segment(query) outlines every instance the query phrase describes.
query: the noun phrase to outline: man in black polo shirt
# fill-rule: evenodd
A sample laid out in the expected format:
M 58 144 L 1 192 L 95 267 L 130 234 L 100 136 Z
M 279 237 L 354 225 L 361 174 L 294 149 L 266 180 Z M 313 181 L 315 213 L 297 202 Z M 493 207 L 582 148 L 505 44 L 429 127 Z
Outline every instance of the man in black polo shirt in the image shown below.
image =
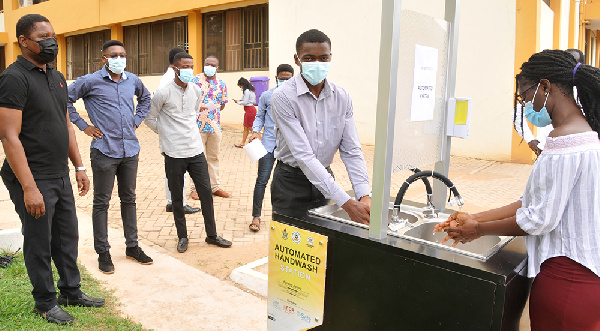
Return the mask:
M 75 167 L 79 193 L 82 197 L 88 192 L 90 184 L 79 153 L 73 128 L 68 120 L 67 105 L 67 84 L 62 74 L 47 64 L 55 59 L 58 49 L 54 31 L 47 18 L 37 14 L 24 15 L 17 23 L 16 32 L 22 55 L 0 75 L 0 136 L 6 156 L 0 174 L 22 223 L 24 242 L 23 248 L 25 263 L 33 288 L 32 292 L 35 302 L 35 311 L 48 321 L 59 324 L 71 324 L 74 318 L 56 304 L 100 307 L 104 305 L 104 299 L 89 298 L 80 289 L 80 275 L 76 262 L 78 251 L 78 224 L 72 187 L 70 182 L 67 157 Z M 51 259 L 53 260 L 60 277 L 57 284 L 60 294 L 57 300 L 52 274 Z

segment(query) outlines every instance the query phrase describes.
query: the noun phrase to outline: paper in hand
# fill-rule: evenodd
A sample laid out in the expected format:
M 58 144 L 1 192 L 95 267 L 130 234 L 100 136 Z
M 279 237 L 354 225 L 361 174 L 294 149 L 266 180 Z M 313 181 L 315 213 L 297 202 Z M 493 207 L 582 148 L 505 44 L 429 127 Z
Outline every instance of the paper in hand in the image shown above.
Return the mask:
M 198 118 L 204 114 L 205 115 L 214 110 L 220 107 L 220 104 L 210 103 L 206 104 L 202 105 L 204 106 L 201 106 L 207 108 L 203 110 L 198 109 Z

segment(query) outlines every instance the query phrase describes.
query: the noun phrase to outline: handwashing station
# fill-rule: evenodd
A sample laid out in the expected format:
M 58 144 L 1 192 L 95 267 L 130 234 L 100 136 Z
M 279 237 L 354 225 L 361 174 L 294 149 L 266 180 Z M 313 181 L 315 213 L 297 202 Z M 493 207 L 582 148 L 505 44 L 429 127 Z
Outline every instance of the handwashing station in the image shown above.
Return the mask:
M 435 224 L 446 220 L 453 211 L 446 211 L 446 206 L 458 211 L 464 203 L 459 191 L 448 177 L 451 137 L 468 138 L 470 99 L 454 97 L 458 38 L 459 0 L 445 0 L 445 16 L 436 18 L 420 12 L 402 9 L 402 0 L 383 0 L 374 167 L 370 226 L 351 222 L 344 210 L 334 204 L 313 209 L 305 221 L 274 213 L 270 228 L 268 318 L 269 330 L 518 330 L 519 319 L 528 294 L 528 280 L 518 274 L 526 267 L 526 252 L 522 238 L 490 236 L 451 248 L 451 242 L 439 243 L 445 234 L 432 232 Z M 390 192 L 391 174 L 410 169 L 414 171 L 397 192 Z M 410 185 L 424 187 L 428 197 L 423 201 L 406 201 L 404 194 Z M 435 163 L 434 170 L 422 168 Z

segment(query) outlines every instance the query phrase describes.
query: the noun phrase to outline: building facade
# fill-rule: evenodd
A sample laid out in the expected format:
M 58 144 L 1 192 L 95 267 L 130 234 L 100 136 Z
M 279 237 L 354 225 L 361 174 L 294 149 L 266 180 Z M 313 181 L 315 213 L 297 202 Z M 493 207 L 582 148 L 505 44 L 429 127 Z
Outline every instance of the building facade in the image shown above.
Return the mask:
M 20 52 L 15 34 L 15 26 L 18 19 L 25 14 L 38 13 L 48 17 L 55 30 L 60 49 L 55 66 L 70 80 L 101 68 L 101 46 L 107 39 L 123 40 L 128 56 L 127 70 L 140 76 L 150 91 L 154 91 L 167 67 L 169 49 L 176 46 L 186 49 L 195 59 L 196 73 L 201 71 L 203 58 L 215 54 L 220 60 L 220 77 L 228 84 L 230 98 L 242 98 L 236 82 L 241 77 L 269 76 L 273 87 L 276 66 L 281 63 L 293 64 L 296 37 L 302 32 L 314 27 L 323 31 L 332 39 L 332 65 L 329 78 L 349 91 L 353 99 L 356 122 L 362 143 L 374 143 L 380 33 L 381 29 L 381 0 L 193 0 L 180 2 L 152 0 L 3 0 L 0 19 L 0 69 L 13 62 Z M 533 53 L 548 48 L 577 48 L 585 51 L 587 64 L 598 66 L 600 62 L 600 3 L 582 0 L 461 0 L 460 15 L 456 96 L 473 98 L 470 139 L 453 139 L 452 154 L 481 158 L 530 163 L 534 156 L 512 128 L 512 113 L 515 84 L 514 77 L 522 63 Z M 444 0 L 402 0 L 403 8 L 443 17 Z M 242 123 L 243 107 L 230 103 L 222 113 L 222 123 Z

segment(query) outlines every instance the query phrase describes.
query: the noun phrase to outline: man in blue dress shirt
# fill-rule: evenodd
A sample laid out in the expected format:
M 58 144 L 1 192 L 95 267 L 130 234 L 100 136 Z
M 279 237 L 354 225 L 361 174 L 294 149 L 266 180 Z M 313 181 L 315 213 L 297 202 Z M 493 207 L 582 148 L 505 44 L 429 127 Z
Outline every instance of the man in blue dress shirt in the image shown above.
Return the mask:
M 271 113 L 271 97 L 276 88 L 280 86 L 294 75 L 294 70 L 292 66 L 288 64 L 281 64 L 277 67 L 276 74 L 276 87 L 270 89 L 261 94 L 259 101 L 257 114 L 252 127 L 253 132 L 249 142 L 259 138 L 268 153 L 258 161 L 258 173 L 254 189 L 253 198 L 252 222 L 249 226 L 250 230 L 257 232 L 260 230 L 262 205 L 266 186 L 269 180 L 275 159 L 274 155 L 274 151 L 276 144 L 276 140 L 274 132 L 274 124 Z M 261 140 L 260 132 L 264 129 Z
M 118 192 L 121 202 L 121 214 L 126 242 L 126 256 L 142 264 L 150 264 L 154 261 L 144 253 L 138 245 L 135 192 L 140 146 L 135 132 L 148 114 L 151 98 L 150 94 L 138 77 L 132 73 L 124 71 L 126 64 L 126 55 L 123 43 L 116 40 L 110 40 L 103 45 L 102 52 L 103 67 L 99 71 L 80 77 L 68 87 L 68 105 L 70 121 L 92 138 L 90 156 L 93 174 L 94 194 L 92 215 L 94 238 L 94 247 L 98 255 L 99 268 L 103 273 L 110 274 L 115 273 L 109 250 L 107 218 L 109 204 L 116 176 L 118 184 Z M 83 101 L 92 125 L 88 124 L 77 112 L 73 105 L 80 97 Z M 138 107 L 134 109 L 133 96 L 137 97 Z

